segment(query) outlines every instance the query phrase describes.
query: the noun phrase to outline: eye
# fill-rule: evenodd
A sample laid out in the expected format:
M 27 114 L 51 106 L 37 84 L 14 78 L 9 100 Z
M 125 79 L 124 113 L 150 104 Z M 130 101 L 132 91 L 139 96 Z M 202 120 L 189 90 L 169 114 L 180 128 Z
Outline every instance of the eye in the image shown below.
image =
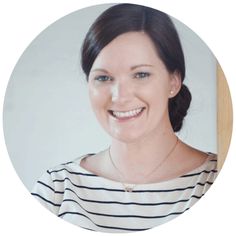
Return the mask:
M 97 81 L 103 82 L 110 81 L 113 79 L 109 76 L 105 75 L 98 75 L 100 76 L 96 76 L 95 79 Z
M 144 79 L 149 77 L 150 75 L 150 73 L 146 72 L 139 72 L 135 74 L 135 78 L 140 79 Z

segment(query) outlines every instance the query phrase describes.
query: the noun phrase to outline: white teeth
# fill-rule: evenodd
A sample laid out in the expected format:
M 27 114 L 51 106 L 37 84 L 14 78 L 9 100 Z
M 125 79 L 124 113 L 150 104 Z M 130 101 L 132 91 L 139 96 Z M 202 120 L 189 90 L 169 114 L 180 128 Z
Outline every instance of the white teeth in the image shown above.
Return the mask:
M 138 108 L 138 109 L 127 111 L 128 112 L 113 111 L 112 112 L 113 115 L 119 118 L 128 117 L 133 117 L 139 114 L 142 110 L 142 108 Z

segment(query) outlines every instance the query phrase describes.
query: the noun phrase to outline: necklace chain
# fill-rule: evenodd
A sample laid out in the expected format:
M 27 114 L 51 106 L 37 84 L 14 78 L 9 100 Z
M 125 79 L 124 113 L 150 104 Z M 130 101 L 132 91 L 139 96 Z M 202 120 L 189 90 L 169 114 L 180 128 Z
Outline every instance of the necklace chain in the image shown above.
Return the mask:
M 149 177 L 159 169 L 164 163 L 168 158 L 174 151 L 179 141 L 179 140 L 178 136 L 177 139 L 175 143 L 171 149 L 167 154 L 165 158 L 159 163 L 158 164 L 155 168 L 144 177 L 146 179 L 148 177 Z M 110 148 L 111 150 L 111 145 L 108 150 L 109 158 L 113 167 L 115 168 L 120 175 L 120 176 L 124 181 L 125 179 L 124 175 L 115 164 L 112 158 Z M 123 182 L 122 183 L 123 187 L 126 192 L 132 192 L 133 190 L 137 185 L 137 184 L 128 185 Z

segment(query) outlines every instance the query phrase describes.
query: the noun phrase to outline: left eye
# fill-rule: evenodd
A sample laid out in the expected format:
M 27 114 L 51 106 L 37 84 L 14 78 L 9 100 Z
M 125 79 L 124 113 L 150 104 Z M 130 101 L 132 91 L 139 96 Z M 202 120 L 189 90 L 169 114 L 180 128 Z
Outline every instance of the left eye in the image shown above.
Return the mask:
M 135 78 L 142 79 L 146 78 L 150 76 L 150 73 L 146 72 L 139 72 L 135 74 Z

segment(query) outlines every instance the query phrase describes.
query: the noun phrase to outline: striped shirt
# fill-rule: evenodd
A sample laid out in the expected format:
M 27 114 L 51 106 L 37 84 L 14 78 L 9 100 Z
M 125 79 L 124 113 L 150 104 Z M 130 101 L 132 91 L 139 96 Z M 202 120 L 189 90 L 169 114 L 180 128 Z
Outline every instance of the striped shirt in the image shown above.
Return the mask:
M 186 211 L 202 197 L 213 183 L 217 175 L 217 159 L 215 155 L 210 155 L 207 159 L 201 166 L 190 172 L 177 178 L 157 183 L 145 184 L 137 185 L 132 192 L 125 192 L 123 184 L 91 173 L 80 166 L 80 162 L 83 157 L 48 170 L 37 182 L 33 189 L 32 194 L 47 208 L 53 213 L 67 221 L 84 228 L 96 231 L 116 233 L 138 231 L 149 229 L 169 221 Z

